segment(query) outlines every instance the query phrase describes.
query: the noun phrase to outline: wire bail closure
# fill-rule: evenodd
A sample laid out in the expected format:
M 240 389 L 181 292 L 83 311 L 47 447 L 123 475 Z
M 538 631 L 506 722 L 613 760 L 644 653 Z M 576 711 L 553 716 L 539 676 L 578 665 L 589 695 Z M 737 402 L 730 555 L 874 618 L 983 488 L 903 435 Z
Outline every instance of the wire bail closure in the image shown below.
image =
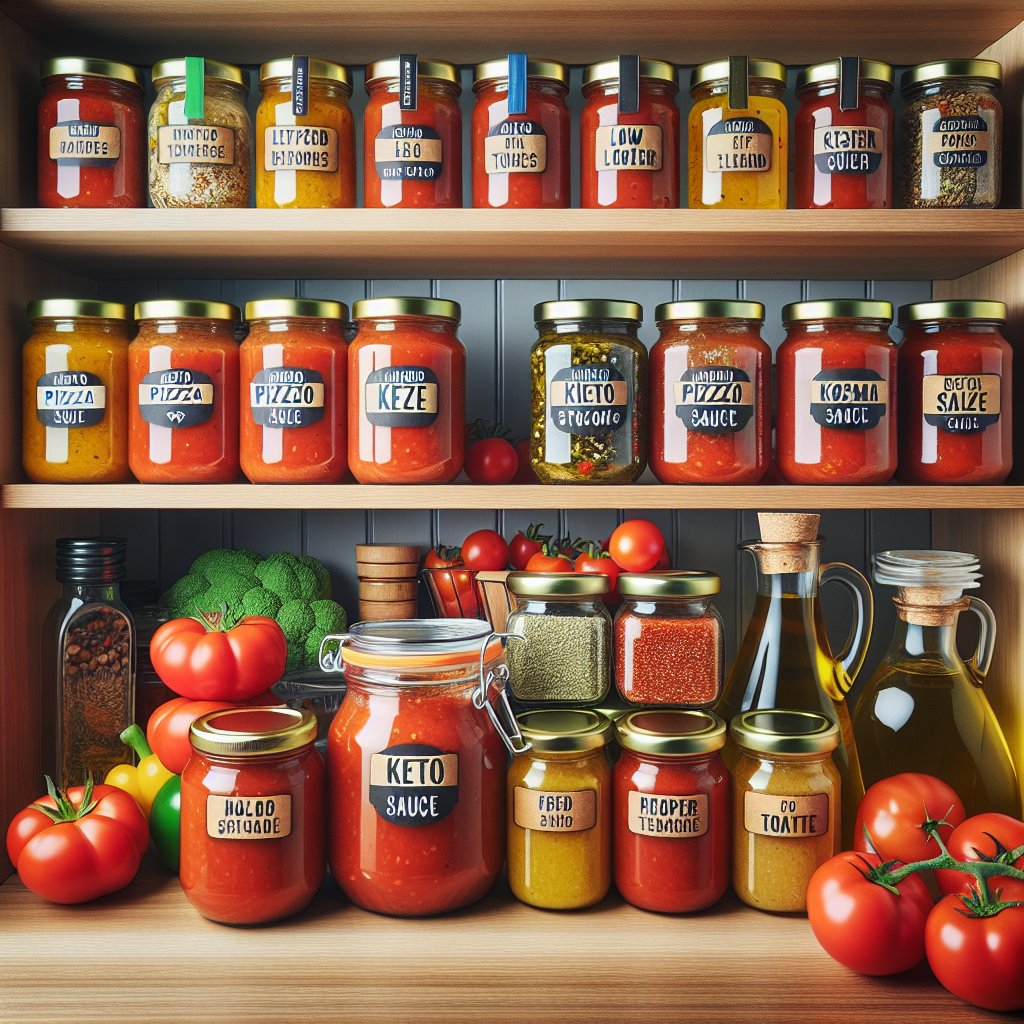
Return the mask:
M 485 666 L 486 653 L 492 639 L 506 643 L 511 640 L 526 641 L 520 634 L 492 632 L 485 637 L 482 643 L 479 659 L 479 685 L 474 691 L 472 699 L 475 708 L 485 711 L 509 752 L 515 757 L 532 749 L 530 744 L 524 740 L 508 698 L 507 684 L 509 673 L 507 665 L 501 665 L 494 669 L 487 670 Z M 493 684 L 500 684 L 497 709 L 489 698 L 490 690 Z
M 330 673 L 343 672 L 342 659 L 342 649 L 346 641 L 350 640 L 351 634 L 327 634 L 321 642 L 318 653 L 318 663 L 321 670 Z M 328 653 L 325 649 L 329 643 L 336 643 L 336 649 Z

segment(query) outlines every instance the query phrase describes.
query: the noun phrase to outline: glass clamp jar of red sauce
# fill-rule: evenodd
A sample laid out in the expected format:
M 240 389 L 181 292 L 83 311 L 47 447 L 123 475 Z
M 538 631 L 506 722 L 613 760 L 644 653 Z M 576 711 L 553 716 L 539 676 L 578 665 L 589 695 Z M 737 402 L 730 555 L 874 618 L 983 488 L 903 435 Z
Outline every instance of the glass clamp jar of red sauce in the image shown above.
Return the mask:
M 901 307 L 898 316 L 905 335 L 899 349 L 900 410 L 902 425 L 900 437 L 899 480 L 913 483 L 997 484 L 1006 480 L 1012 465 L 1012 349 L 1002 334 L 1007 315 L 1005 303 L 994 301 L 924 302 Z
M 413 108 L 403 109 L 400 101 L 401 83 L 400 59 L 393 58 L 374 62 L 366 68 L 366 88 L 368 100 L 363 119 L 364 183 L 364 207 L 369 208 L 460 208 L 462 204 L 462 128 L 459 98 L 461 91 L 458 69 L 447 61 L 418 59 Z
M 893 89 L 893 68 L 882 61 L 843 58 L 807 67 L 798 75 L 797 92 L 800 103 L 795 122 L 796 148 L 796 204 L 798 208 L 885 209 L 893 206 L 893 172 L 894 114 L 890 99 Z
M 530 60 L 526 63 L 525 108 L 522 112 L 510 112 L 509 63 L 507 58 L 477 65 L 474 78 L 475 103 L 472 118 L 472 163 L 473 205 L 477 208 L 564 208 L 570 206 L 570 118 L 567 104 L 568 74 L 564 64 L 547 60 Z
M 241 402 L 240 417 L 240 461 L 243 472 L 252 483 L 338 483 L 347 471 L 347 355 L 343 327 L 348 318 L 348 308 L 340 302 L 305 299 L 265 299 L 247 303 L 244 315 L 251 328 L 240 349 Z
M 134 67 L 125 64 L 91 58 L 64 57 L 47 60 L 42 67 L 43 95 L 38 108 L 38 146 L 37 150 L 38 200 L 42 208 L 130 208 L 146 206 L 145 177 L 146 160 L 142 78 Z
M 891 303 L 873 300 L 838 299 L 792 303 L 783 308 L 787 337 L 777 352 L 778 397 L 776 455 L 779 469 L 788 482 L 803 484 L 879 484 L 889 482 L 896 468 L 896 347 L 888 333 L 892 318 Z
M 730 775 L 719 753 L 726 742 L 726 723 L 708 711 L 658 709 L 635 711 L 617 720 L 615 730 L 621 753 L 613 774 L 614 812 L 614 866 L 616 887 L 627 902 L 647 910 L 676 913 L 703 910 L 717 903 L 729 886 L 731 832 Z
M 764 306 L 756 301 L 702 300 L 660 304 L 655 313 L 661 336 L 650 352 L 651 408 L 649 466 L 662 483 L 755 484 L 764 476 L 770 461 L 771 351 L 759 332 L 764 320 Z
M 140 331 L 129 347 L 129 464 L 139 482 L 168 483 L 233 482 L 239 474 L 238 419 L 239 397 L 239 347 L 234 335 L 240 316 L 238 308 L 224 302 L 189 300 L 157 300 L 138 303 L 134 308 Z
M 679 114 L 675 100 L 678 90 L 676 70 L 672 64 L 659 60 L 642 59 L 639 63 L 639 101 L 635 112 L 623 111 L 620 104 L 620 61 L 613 60 L 591 65 L 586 70 L 583 82 L 584 107 L 581 116 L 581 205 L 585 208 L 679 208 Z
M 187 898 L 203 917 L 226 924 L 256 924 L 277 920 L 298 913 L 310 903 L 325 877 L 325 767 L 314 745 L 318 726 L 312 711 L 278 707 L 238 707 L 210 712 L 198 718 L 190 727 L 191 756 L 181 776 L 181 818 L 180 883 Z
M 456 333 L 461 313 L 458 303 L 446 300 L 414 297 L 362 299 L 352 306 L 357 332 L 349 347 L 349 469 L 360 483 L 446 483 L 456 478 L 463 468 L 465 442 L 466 352 Z
M 320 664 L 325 671 L 344 670 L 348 690 L 332 723 L 328 739 L 330 864 L 333 876 L 349 899 L 363 908 L 400 917 L 447 913 L 475 902 L 489 891 L 504 864 L 506 753 L 528 749 L 515 722 L 504 687 L 501 638 L 479 619 L 414 620 L 357 623 L 346 636 L 325 638 Z

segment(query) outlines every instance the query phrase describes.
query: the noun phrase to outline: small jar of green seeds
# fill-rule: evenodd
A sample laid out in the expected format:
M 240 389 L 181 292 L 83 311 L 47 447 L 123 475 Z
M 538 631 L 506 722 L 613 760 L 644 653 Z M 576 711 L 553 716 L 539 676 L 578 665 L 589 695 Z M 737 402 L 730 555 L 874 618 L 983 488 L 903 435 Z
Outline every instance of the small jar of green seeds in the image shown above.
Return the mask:
M 540 336 L 531 353 L 531 463 L 537 477 L 543 483 L 626 483 L 638 478 L 646 466 L 646 404 L 648 353 L 637 335 L 643 312 L 637 303 L 614 300 L 546 301 L 535 306 L 534 315 Z
M 526 642 L 510 640 L 507 647 L 510 692 L 515 701 L 525 706 L 584 706 L 600 704 L 608 694 L 611 682 L 612 620 L 603 599 L 609 591 L 609 578 L 603 575 L 512 572 L 506 584 L 516 602 L 507 620 L 506 633 L 522 636 Z

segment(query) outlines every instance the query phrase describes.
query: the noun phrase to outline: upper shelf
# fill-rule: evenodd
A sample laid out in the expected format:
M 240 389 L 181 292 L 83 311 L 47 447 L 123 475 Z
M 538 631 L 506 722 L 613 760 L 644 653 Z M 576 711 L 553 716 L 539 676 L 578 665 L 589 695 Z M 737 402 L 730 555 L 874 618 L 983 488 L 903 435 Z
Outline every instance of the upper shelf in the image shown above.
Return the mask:
M 860 53 L 897 63 L 974 56 L 1024 19 L 1019 0 L 832 0 L 729 0 L 589 0 L 585 5 L 547 0 L 383 0 L 297 0 L 175 0 L 171 2 L 128 0 L 0 0 L 0 8 L 55 50 L 87 53 L 142 62 L 199 50 L 224 59 L 256 63 L 284 53 L 305 52 L 359 64 L 397 52 L 414 51 L 468 64 L 514 50 L 524 50 L 578 63 L 602 59 L 626 49 L 683 63 L 696 63 L 735 53 L 755 53 L 790 63 L 806 63 L 835 55 L 829 47 L 841 40 L 843 53 Z
M 1024 248 L 1024 210 L 737 211 L 693 210 L 223 210 L 60 210 L 13 208 L 0 211 L 0 241 L 49 262 L 93 276 L 195 276 L 231 268 L 233 276 L 356 278 L 382 277 L 489 278 L 603 277 L 630 278 L 795 278 L 950 279 L 966 274 Z

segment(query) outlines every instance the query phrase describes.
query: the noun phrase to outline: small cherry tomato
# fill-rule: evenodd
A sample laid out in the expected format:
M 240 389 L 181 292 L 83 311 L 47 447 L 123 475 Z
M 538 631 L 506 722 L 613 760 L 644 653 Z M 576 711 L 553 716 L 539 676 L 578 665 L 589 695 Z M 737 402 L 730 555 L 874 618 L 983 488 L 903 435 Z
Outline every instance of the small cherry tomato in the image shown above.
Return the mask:
M 596 574 L 609 576 L 609 598 L 615 594 L 618 580 L 621 570 L 611 557 L 607 554 L 595 553 L 593 545 L 577 558 L 575 564 L 575 572 L 582 574 Z
M 529 560 L 525 568 L 529 572 L 553 573 L 558 572 L 573 572 L 573 563 L 563 556 L 549 554 L 545 545 L 544 549 L 534 554 Z
M 1011 865 L 1009 853 L 1024 845 L 1024 821 L 999 813 L 990 812 L 972 816 L 957 826 L 945 842 L 951 855 L 959 861 L 986 861 Z M 937 884 L 943 893 L 968 895 L 971 891 L 972 876 L 964 872 L 940 869 L 935 872 Z M 999 890 L 1001 901 L 1024 901 L 1024 880 L 995 877 L 988 880 L 990 891 Z M 1012 865 L 1024 870 L 1024 855 Z
M 660 529 L 652 522 L 642 519 L 633 519 L 623 523 L 616 528 L 609 539 L 609 553 L 619 567 L 626 572 L 649 572 L 656 566 L 666 551 L 665 539 Z
M 493 530 L 485 530 L 474 531 L 467 537 L 462 546 L 462 555 L 465 566 L 469 569 L 479 571 L 499 571 L 507 568 L 509 557 L 509 547 L 500 534 Z
M 543 544 L 548 538 L 542 536 L 539 532 L 544 524 L 530 524 L 526 531 L 519 531 L 513 538 L 509 545 L 509 563 L 514 570 L 524 570 L 530 558 L 541 550 Z
M 472 443 L 465 455 L 465 471 L 471 482 L 479 484 L 510 484 L 519 470 L 519 459 L 515 447 L 507 440 L 501 437 L 487 437 Z

